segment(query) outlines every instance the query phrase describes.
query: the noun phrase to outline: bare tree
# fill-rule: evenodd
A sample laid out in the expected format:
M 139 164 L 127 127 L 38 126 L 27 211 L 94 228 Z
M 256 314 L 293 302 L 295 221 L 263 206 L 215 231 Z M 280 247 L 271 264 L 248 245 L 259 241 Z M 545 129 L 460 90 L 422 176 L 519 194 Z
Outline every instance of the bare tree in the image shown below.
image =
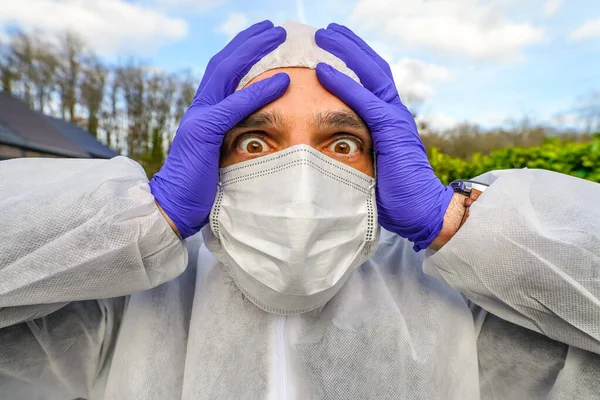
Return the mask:
M 593 91 L 578 98 L 578 103 L 576 111 L 580 119 L 584 124 L 584 129 L 586 134 L 597 132 L 600 133 L 600 91 Z
M 147 111 L 149 125 L 150 141 L 146 156 L 144 158 L 145 166 L 148 174 L 152 174 L 158 171 L 164 162 L 165 154 L 165 141 L 167 130 L 172 124 L 175 93 L 177 89 L 177 84 L 176 80 L 172 75 L 161 72 L 154 72 L 148 76 L 147 81 L 146 102 L 145 107 Z
M 189 70 L 187 70 L 180 74 L 177 84 L 178 87 L 175 102 L 175 113 L 174 117 L 178 122 L 182 118 L 185 112 L 192 102 L 197 89 L 199 80 L 194 77 Z
M 85 48 L 83 40 L 78 36 L 71 32 L 65 32 L 59 39 L 59 47 L 58 56 L 60 61 L 57 80 L 60 92 L 60 107 L 62 118 L 66 120 L 68 115 L 70 122 L 76 122 L 77 118 L 76 116 L 77 92 L 80 82 L 81 66 Z
M 0 82 L 4 91 L 11 94 L 13 93 L 13 86 L 20 78 L 19 61 L 14 53 L 11 39 L 7 37 L 5 38 L 0 38 Z
M 58 65 L 58 61 L 53 50 L 48 43 L 39 42 L 36 49 L 34 63 L 35 63 L 36 79 L 35 85 L 38 102 L 38 110 L 44 114 L 46 107 L 49 103 L 52 94 L 55 90 L 55 82 L 56 70 Z
M 120 150 L 119 140 L 121 136 L 121 110 L 119 106 L 120 102 L 120 92 L 119 81 L 117 78 L 117 72 L 113 68 L 107 78 L 109 82 L 107 86 L 107 93 L 105 93 L 106 100 L 105 105 L 101 112 L 101 124 L 106 136 L 106 141 L 108 146 Z
M 39 32 L 28 33 L 21 31 L 14 31 L 11 36 L 5 56 L 5 67 L 3 73 L 3 87 L 8 87 L 11 93 L 15 89 L 12 83 L 20 83 L 21 90 L 20 97 L 32 108 L 36 108 L 43 113 L 55 88 L 55 74 L 58 62 L 55 55 L 55 51 L 50 42 L 43 37 Z
M 87 123 L 87 130 L 95 136 L 98 137 L 99 115 L 101 109 L 104 96 L 104 90 L 108 72 L 105 66 L 94 56 L 90 55 L 83 65 L 81 75 L 82 73 L 80 92 L 81 104 L 86 108 L 88 116 Z
M 175 96 L 174 113 L 174 124 L 177 125 L 181 120 L 185 112 L 192 102 L 197 89 L 199 80 L 193 77 L 193 76 L 189 70 L 183 72 L 177 82 L 177 92 Z M 168 136 L 168 144 L 171 145 L 174 132 Z
M 148 146 L 148 122 L 146 118 L 145 101 L 145 97 L 146 85 L 144 68 L 135 64 L 131 61 L 128 65 L 117 68 L 115 77 L 117 84 L 122 90 L 128 126 L 127 133 L 127 150 L 130 157 L 137 159 L 146 153 Z
M 20 72 L 21 76 L 21 91 L 20 96 L 29 107 L 34 108 L 34 82 L 36 82 L 37 78 L 35 73 L 34 64 L 35 53 L 33 40 L 29 35 L 22 31 L 13 31 L 11 39 L 11 49 L 12 55 L 16 62 L 17 68 Z

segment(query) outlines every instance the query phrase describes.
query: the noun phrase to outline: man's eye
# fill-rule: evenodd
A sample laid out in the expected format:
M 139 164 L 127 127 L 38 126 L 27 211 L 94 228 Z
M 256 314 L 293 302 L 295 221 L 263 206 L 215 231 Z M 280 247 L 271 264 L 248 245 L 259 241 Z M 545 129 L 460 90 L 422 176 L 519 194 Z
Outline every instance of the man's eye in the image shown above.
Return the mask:
M 359 148 L 358 144 L 354 141 L 350 139 L 339 139 L 330 145 L 330 151 L 331 151 L 337 154 L 344 155 L 348 155 L 357 152 Z
M 257 154 L 265 152 L 270 150 L 269 146 L 262 140 L 258 138 L 254 137 L 249 137 L 242 140 L 238 143 L 238 149 L 245 152 L 252 154 Z

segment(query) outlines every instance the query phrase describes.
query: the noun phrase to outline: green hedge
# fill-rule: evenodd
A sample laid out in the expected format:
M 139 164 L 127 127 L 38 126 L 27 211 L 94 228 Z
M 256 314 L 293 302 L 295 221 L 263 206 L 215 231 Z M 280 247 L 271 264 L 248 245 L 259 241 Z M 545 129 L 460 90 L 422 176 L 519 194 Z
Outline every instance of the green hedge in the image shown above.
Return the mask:
M 438 177 L 446 184 L 455 179 L 462 179 L 471 178 L 492 170 L 515 168 L 530 168 L 545 169 L 567 174 L 600 183 L 600 134 L 596 134 L 593 141 L 584 143 L 565 142 L 555 139 L 547 139 L 545 144 L 536 147 L 524 148 L 506 148 L 493 151 L 489 155 L 473 154 L 471 160 L 456 158 L 442 153 L 436 148 L 429 148 L 428 153 L 430 162 Z

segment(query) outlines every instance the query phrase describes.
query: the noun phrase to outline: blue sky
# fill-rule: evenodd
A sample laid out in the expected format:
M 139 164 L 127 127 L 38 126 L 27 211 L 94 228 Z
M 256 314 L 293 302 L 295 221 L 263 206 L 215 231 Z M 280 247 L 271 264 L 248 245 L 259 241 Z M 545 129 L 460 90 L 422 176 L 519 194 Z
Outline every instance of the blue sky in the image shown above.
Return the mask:
M 224 46 L 233 33 L 254 22 L 265 19 L 280 23 L 291 18 L 320 28 L 333 21 L 348 25 L 376 48 L 391 63 L 400 93 L 422 116 L 441 129 L 463 121 L 493 126 L 527 117 L 536 122 L 563 126 L 580 123 L 573 111 L 580 97 L 600 88 L 600 2 L 579 0 L 300 0 L 285 1 L 265 0 L 246 1 L 236 0 L 30 0 L 24 1 L 0 0 L 0 27 L 14 26 L 51 31 L 70 29 L 78 32 L 109 61 L 133 55 L 165 70 L 174 71 L 190 68 L 200 76 L 210 57 Z

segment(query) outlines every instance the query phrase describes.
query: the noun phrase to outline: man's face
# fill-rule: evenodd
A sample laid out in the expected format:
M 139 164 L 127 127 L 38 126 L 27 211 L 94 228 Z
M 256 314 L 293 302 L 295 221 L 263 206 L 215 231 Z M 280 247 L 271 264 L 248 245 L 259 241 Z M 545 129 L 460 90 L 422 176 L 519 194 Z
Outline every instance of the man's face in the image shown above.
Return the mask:
M 247 86 L 281 72 L 285 72 L 290 76 L 291 82 L 287 92 L 279 99 L 244 119 L 225 136 L 221 157 L 221 168 L 258 157 L 273 153 L 298 144 L 309 145 L 326 155 L 361 171 L 373 177 L 373 164 L 372 143 L 370 133 L 363 121 L 345 104 L 322 87 L 317 79 L 315 71 L 307 68 L 281 68 L 265 72 L 249 82 Z

